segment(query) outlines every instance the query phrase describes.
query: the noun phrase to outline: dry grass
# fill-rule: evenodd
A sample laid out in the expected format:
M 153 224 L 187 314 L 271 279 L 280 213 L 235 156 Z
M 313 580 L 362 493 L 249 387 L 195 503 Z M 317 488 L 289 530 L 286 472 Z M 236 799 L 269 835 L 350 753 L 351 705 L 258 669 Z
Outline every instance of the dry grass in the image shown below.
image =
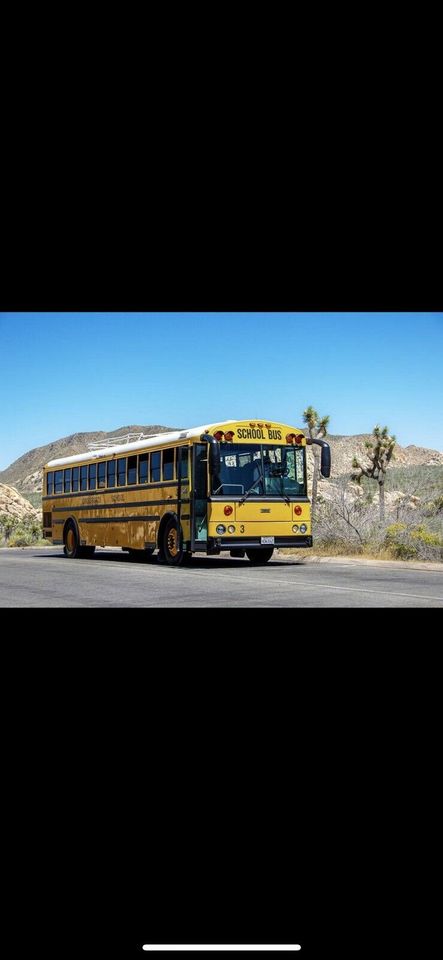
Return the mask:
M 301 558 L 312 559 L 316 557 L 358 557 L 370 559 L 387 560 L 397 560 L 401 559 L 393 551 L 386 547 L 380 547 L 367 545 L 364 548 L 356 547 L 352 544 L 338 543 L 331 545 L 326 545 L 320 544 L 311 548 L 301 549 L 284 548 L 279 551 L 281 554 L 293 557 L 297 555 Z

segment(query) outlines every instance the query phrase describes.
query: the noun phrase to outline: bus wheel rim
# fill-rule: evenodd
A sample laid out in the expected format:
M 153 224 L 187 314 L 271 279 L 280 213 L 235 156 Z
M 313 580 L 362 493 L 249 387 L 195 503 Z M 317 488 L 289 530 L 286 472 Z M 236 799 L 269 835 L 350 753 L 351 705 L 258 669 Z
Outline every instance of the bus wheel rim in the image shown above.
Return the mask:
M 72 529 L 69 529 L 67 535 L 67 547 L 69 552 L 72 552 L 74 548 L 74 533 Z
M 170 555 L 175 557 L 178 552 L 178 546 L 177 531 L 175 528 L 171 528 L 168 533 L 167 540 L 167 544 L 168 550 Z

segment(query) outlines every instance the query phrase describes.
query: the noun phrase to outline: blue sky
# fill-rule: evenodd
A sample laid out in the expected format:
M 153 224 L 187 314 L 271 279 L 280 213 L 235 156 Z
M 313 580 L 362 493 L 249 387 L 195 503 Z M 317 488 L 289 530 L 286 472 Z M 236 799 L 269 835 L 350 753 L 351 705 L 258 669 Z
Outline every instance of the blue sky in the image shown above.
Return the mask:
M 27 451 L 74 432 L 111 429 L 130 424 L 159 424 L 178 428 L 227 419 L 274 419 L 302 427 L 302 410 L 311 403 L 321 414 L 330 414 L 330 432 L 337 435 L 370 432 L 375 423 L 387 424 L 401 445 L 413 444 L 443 450 L 443 313 L 389 314 L 337 313 L 184 313 L 180 314 L 98 313 L 0 313 L 0 470 Z

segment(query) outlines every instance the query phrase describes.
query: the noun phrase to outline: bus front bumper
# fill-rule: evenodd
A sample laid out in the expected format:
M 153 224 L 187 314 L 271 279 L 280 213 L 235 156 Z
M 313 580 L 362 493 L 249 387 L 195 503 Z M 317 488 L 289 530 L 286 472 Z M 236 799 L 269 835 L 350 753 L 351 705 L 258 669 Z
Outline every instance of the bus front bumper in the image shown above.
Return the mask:
M 274 536 L 274 544 L 262 543 L 260 537 L 238 538 L 240 537 L 226 537 L 208 538 L 206 548 L 202 543 L 202 549 L 209 554 L 218 554 L 222 551 L 256 549 L 268 550 L 271 545 L 275 548 L 307 548 L 312 547 L 312 536 L 304 536 L 282 537 Z

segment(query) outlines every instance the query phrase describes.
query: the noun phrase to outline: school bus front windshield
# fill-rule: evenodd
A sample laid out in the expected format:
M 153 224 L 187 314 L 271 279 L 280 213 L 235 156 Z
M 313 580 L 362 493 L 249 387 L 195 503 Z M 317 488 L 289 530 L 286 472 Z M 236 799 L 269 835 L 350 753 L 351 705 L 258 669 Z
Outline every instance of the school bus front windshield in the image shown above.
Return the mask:
M 305 447 L 256 444 L 240 444 L 231 443 L 220 445 L 220 472 L 212 478 L 212 496 L 240 497 L 244 496 L 287 497 L 298 497 L 306 495 Z

